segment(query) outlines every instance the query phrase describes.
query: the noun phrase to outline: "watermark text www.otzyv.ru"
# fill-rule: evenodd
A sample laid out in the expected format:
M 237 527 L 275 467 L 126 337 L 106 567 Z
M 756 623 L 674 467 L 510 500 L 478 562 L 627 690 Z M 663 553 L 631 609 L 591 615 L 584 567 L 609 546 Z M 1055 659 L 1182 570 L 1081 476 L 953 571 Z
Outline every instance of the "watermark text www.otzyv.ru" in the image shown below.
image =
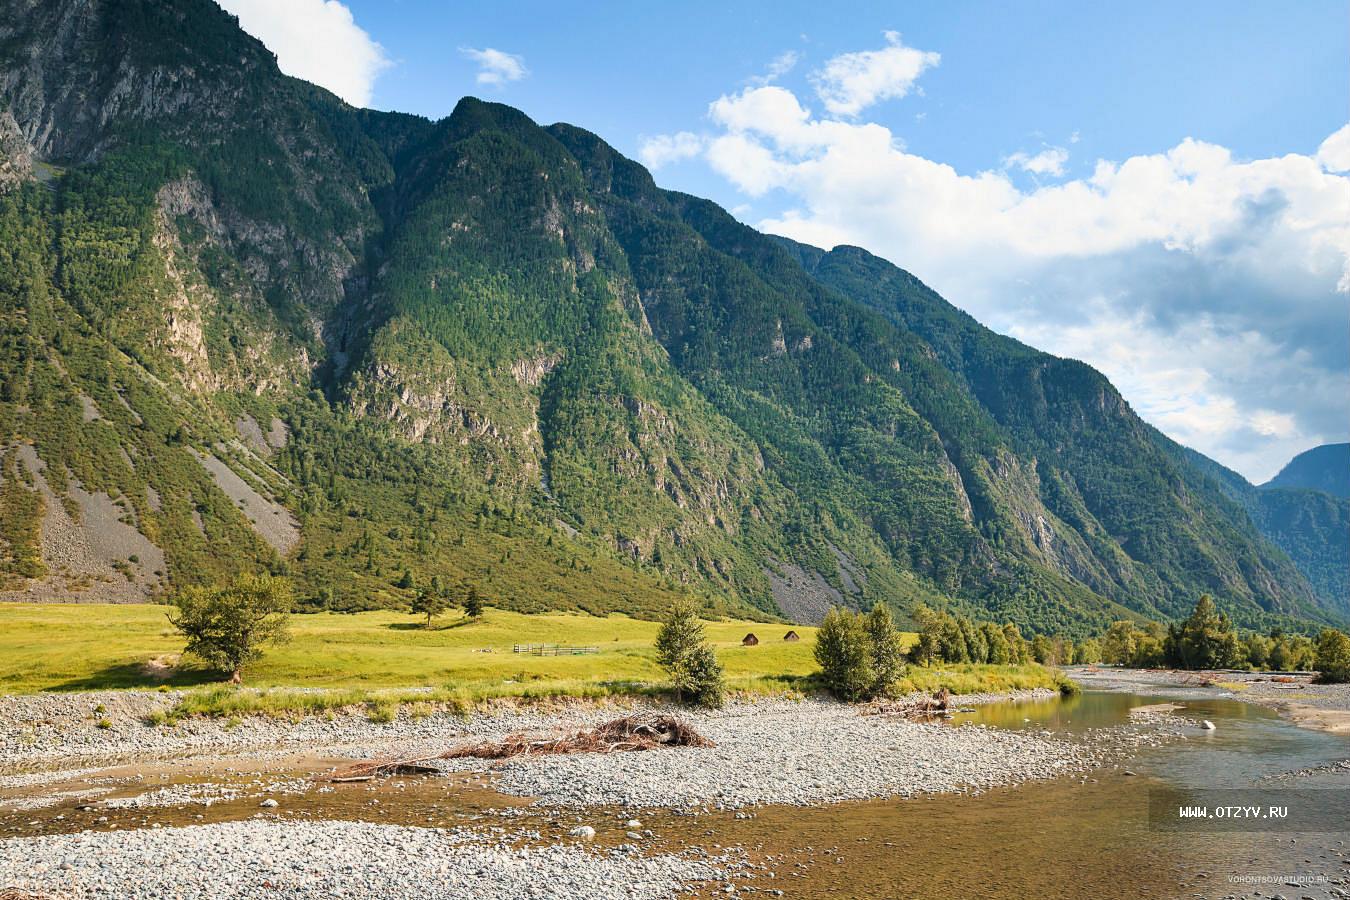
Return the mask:
M 1178 818 L 1215 819 L 1263 819 L 1280 820 L 1289 818 L 1289 806 L 1223 806 L 1183 805 L 1178 807 Z
M 1346 833 L 1350 828 L 1350 789 L 1336 788 L 1292 789 L 1288 788 L 1177 790 L 1151 789 L 1147 800 L 1150 830 L 1199 833 L 1208 832 L 1234 832 L 1306 834 L 1315 833 Z

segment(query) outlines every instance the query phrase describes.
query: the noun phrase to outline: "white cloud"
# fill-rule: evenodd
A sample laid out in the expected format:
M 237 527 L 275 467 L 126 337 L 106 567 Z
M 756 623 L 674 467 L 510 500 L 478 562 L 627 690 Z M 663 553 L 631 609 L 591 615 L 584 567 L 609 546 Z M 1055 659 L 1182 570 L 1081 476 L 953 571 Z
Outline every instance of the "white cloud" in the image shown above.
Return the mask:
M 1350 123 L 1339 129 L 1324 141 L 1319 148 L 1317 157 L 1322 166 L 1331 172 L 1343 172 L 1350 171 Z
M 703 139 L 690 132 L 684 131 L 673 135 L 661 135 L 643 140 L 639 152 L 639 156 L 644 165 L 653 170 L 659 169 L 667 165 L 698 156 L 703 150 Z
M 522 56 L 508 53 L 491 48 L 478 49 L 472 48 L 461 48 L 461 53 L 467 58 L 477 63 L 480 68 L 476 78 L 477 84 L 495 87 L 501 87 L 510 82 L 518 81 L 530 75 Z
M 782 86 L 760 86 L 723 96 L 708 107 L 716 132 L 705 139 L 704 160 L 750 198 L 773 192 L 783 211 L 757 226 L 823 247 L 858 244 L 907 268 L 996 330 L 1014 334 L 1053 353 L 1079 358 L 1105 371 L 1144 417 L 1173 436 L 1261 481 L 1296 452 L 1318 442 L 1346 439 L 1350 416 L 1350 175 L 1350 127 L 1337 131 L 1313 154 L 1241 161 L 1222 146 L 1187 138 L 1168 150 L 1098 163 L 1089 176 L 1020 188 L 1006 171 L 959 172 L 951 166 L 907 152 L 901 140 L 880 123 L 845 121 L 852 105 L 818 117 Z M 1012 160 L 1033 173 L 1060 175 L 1065 160 L 1057 155 Z
M 799 63 L 800 55 L 797 51 L 789 50 L 778 55 L 770 62 L 764 74 L 750 79 L 750 83 L 758 85 L 767 85 L 776 81 L 791 71 Z
M 904 46 L 897 32 L 889 31 L 884 34 L 888 45 L 880 50 L 861 51 L 843 54 L 830 59 L 813 77 L 818 94 L 831 114 L 854 117 L 867 107 L 884 100 L 904 97 L 911 89 L 922 72 L 939 63 L 941 55 Z
M 329 90 L 352 105 L 363 107 L 370 104 L 376 77 L 391 64 L 383 48 L 355 23 L 351 11 L 338 0 L 218 0 L 221 7 L 238 17 L 242 29 L 262 41 L 276 55 L 279 68 L 286 74 L 312 82 Z
M 1035 175 L 1048 175 L 1060 178 L 1064 173 L 1064 168 L 1069 158 L 1069 154 L 1066 149 L 1059 147 L 1049 147 L 1034 155 L 1030 155 L 1020 151 L 1009 156 L 1005 160 L 1005 166 L 1015 166 Z

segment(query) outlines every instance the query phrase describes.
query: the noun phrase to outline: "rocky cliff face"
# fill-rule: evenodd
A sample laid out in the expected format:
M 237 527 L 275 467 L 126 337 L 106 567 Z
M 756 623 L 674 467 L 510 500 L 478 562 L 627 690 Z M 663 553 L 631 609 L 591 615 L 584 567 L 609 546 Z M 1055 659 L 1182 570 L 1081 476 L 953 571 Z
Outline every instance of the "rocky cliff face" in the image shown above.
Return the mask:
M 1100 374 L 985 333 L 904 273 L 849 247 L 829 253 L 760 236 L 708 202 L 659 190 L 642 168 L 573 126 L 540 127 L 512 108 L 466 99 L 443 121 L 352 109 L 319 89 L 279 74 L 269 53 L 208 0 L 2 0 L 0 14 L 0 316 L 3 570 L 10 596 L 147 595 L 259 565 L 293 575 L 307 603 L 339 608 L 406 602 L 410 584 L 435 576 L 477 584 L 503 606 L 652 612 L 688 592 L 716 607 L 815 617 L 829 604 L 955 600 L 1037 628 L 1081 631 L 1123 614 L 1174 614 L 1202 590 L 1214 590 L 1241 620 L 1329 615 L 1298 572 L 1202 474 L 1165 452 Z M 86 537 L 98 520 L 74 492 L 106 498 L 147 545 L 103 561 L 123 578 L 95 591 L 42 562 L 57 505 Z M 23 461 L 40 459 L 46 492 Z

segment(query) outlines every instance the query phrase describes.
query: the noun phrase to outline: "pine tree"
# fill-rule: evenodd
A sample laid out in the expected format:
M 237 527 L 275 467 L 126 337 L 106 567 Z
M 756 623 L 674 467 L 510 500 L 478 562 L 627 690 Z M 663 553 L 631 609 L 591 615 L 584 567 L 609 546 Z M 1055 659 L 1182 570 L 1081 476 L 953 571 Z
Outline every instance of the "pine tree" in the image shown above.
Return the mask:
M 418 592 L 411 605 L 411 612 L 416 615 L 424 615 L 426 619 L 424 627 L 430 628 L 434 618 L 443 614 L 449 606 L 449 597 L 434 585 L 430 588 Z
M 475 586 L 469 586 L 464 603 L 465 614 L 471 618 L 478 618 L 483 615 L 485 603 Z
M 722 667 L 706 637 L 705 631 L 692 604 L 682 603 L 674 607 L 658 632 L 655 642 L 658 663 L 670 676 L 678 699 L 683 702 L 687 699 L 704 706 L 719 707 L 723 704 L 724 684 Z

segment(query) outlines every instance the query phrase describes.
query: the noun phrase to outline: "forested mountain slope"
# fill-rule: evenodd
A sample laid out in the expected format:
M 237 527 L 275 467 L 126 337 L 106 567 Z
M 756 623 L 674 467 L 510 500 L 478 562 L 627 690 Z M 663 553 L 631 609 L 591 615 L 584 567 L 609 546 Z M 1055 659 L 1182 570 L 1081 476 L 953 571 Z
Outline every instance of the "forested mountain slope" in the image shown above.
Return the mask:
M 1308 580 L 1324 605 L 1335 612 L 1350 616 L 1350 498 L 1305 487 L 1278 487 L 1273 481 L 1261 486 L 1253 486 L 1240 475 L 1193 451 L 1185 450 L 1189 461 L 1216 480 L 1230 497 L 1242 504 L 1262 533 L 1285 552 Z M 1284 471 L 1295 469 L 1292 462 Z
M 1260 487 L 1267 488 L 1302 488 L 1322 491 L 1343 498 L 1350 498 L 1350 443 L 1322 445 L 1303 452 L 1290 461 L 1275 477 Z
M 209 0 L 0 1 L 0 278 L 0 577 L 5 597 L 138 599 L 249 567 L 290 572 L 307 604 L 340 608 L 401 603 L 431 576 L 474 584 L 503 606 L 656 612 L 689 592 L 715 607 L 812 620 L 830 604 L 953 600 L 1038 629 L 1084 632 L 1120 615 L 1176 615 L 1207 589 L 1243 622 L 1339 616 L 1215 481 L 1139 420 L 1099 373 L 991 334 L 896 268 L 851 247 L 825 253 L 758 234 L 707 201 L 658 189 L 647 172 L 593 135 L 565 124 L 543 129 L 512 108 L 465 98 L 444 121 L 351 108 L 320 89 L 280 74 L 270 54 Z

